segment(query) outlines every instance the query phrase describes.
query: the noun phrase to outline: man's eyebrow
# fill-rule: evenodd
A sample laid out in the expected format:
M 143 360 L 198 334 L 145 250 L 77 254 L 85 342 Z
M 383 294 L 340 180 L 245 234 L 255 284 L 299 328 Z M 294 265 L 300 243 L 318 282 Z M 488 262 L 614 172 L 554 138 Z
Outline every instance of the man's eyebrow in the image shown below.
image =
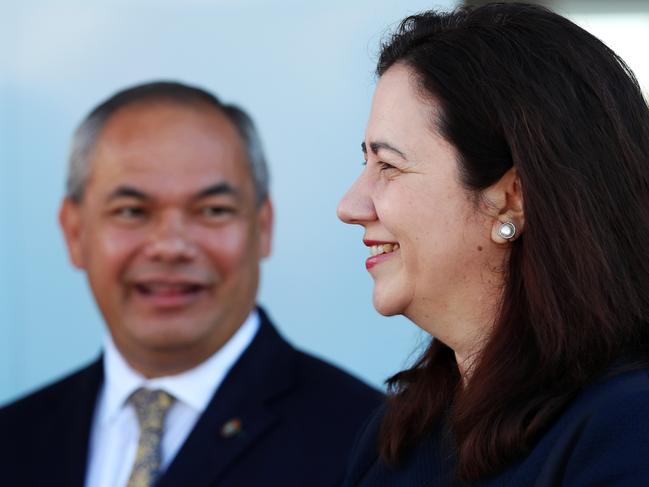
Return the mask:
M 198 192 L 194 198 L 196 200 L 212 196 L 226 195 L 230 195 L 236 197 L 240 196 L 240 191 L 229 183 L 225 182 L 221 182 L 210 186 Z
M 226 195 L 231 195 L 235 197 L 239 197 L 240 191 L 227 182 L 222 182 L 207 187 L 196 194 L 193 199 L 197 200 L 211 196 Z M 151 200 L 151 197 L 144 192 L 131 186 L 122 185 L 119 186 L 110 193 L 106 199 L 108 201 L 120 198 L 133 198 L 145 201 Z
M 370 143 L 370 147 L 373 153 L 376 154 L 381 150 L 386 150 L 394 153 L 404 160 L 407 159 L 405 153 L 390 144 L 386 142 L 379 141 L 375 141 Z M 361 148 L 363 153 L 367 154 L 367 146 L 365 142 L 361 142 Z
M 149 200 L 150 198 L 147 194 L 133 187 L 129 186 L 119 186 L 111 192 L 106 199 L 108 201 L 119 198 L 127 197 L 142 200 Z

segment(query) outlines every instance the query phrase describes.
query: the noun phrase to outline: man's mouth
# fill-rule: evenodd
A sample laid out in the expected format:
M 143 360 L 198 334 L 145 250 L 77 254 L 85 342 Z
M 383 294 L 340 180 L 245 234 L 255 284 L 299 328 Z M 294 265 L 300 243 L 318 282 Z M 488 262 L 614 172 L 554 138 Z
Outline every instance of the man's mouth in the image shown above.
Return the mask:
M 205 283 L 183 281 L 151 280 L 133 281 L 132 288 L 135 292 L 136 297 L 148 306 L 161 310 L 167 310 L 183 308 L 192 304 L 200 298 L 209 287 Z
M 172 284 L 168 283 L 136 283 L 135 288 L 138 292 L 144 295 L 151 296 L 153 295 L 164 296 L 185 295 L 192 294 L 199 292 L 205 288 L 204 285 L 191 283 L 176 283 Z

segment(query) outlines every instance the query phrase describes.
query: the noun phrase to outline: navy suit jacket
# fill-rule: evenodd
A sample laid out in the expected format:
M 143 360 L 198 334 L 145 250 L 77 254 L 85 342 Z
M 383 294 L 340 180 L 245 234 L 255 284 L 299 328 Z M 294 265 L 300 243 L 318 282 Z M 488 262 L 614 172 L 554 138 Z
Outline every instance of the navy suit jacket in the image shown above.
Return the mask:
M 649 368 L 634 371 L 614 372 L 582 391 L 570 404 L 524 457 L 499 474 L 472 485 L 488 487 L 649 487 Z M 447 486 L 456 485 L 454 478 L 455 463 L 449 434 L 442 425 L 414 449 L 400 468 L 391 468 L 377 458 L 377 437 L 384 411 L 383 407 L 370 418 L 354 449 L 345 486 L 375 487 L 380 486 Z
M 160 487 L 183 486 L 331 486 L 340 485 L 349 451 L 359 427 L 382 399 L 381 394 L 338 369 L 291 347 L 276 331 L 265 314 L 260 310 L 261 325 L 257 335 L 228 374 L 172 463 L 156 485 Z M 84 485 L 90 432 L 96 400 L 103 380 L 102 360 L 98 360 L 80 371 L 0 410 L 0 484 L 14 487 L 49 486 L 80 487 Z M 232 419 L 240 421 L 241 430 L 232 436 L 222 427 Z

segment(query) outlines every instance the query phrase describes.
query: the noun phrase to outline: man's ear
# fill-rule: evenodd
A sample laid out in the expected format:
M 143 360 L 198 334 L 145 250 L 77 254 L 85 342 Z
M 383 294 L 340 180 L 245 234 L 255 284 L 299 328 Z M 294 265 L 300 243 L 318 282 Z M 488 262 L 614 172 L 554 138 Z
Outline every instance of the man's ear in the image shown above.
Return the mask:
M 495 243 L 502 244 L 512 241 L 519 237 L 523 232 L 525 225 L 524 203 L 522 190 L 520 181 L 515 167 L 512 167 L 494 184 L 485 190 L 484 195 L 489 203 L 493 219 L 491 238 Z M 508 231 L 514 231 L 514 234 L 507 239 L 504 235 L 502 226 L 507 223 L 513 224 L 515 230 L 508 226 L 503 230 Z
M 259 208 L 257 215 L 259 232 L 260 252 L 260 258 L 268 257 L 271 253 L 272 245 L 273 223 L 274 216 L 273 207 L 270 198 L 266 197 Z
M 82 229 L 81 218 L 81 209 L 79 204 L 66 197 L 62 203 L 59 212 L 59 222 L 63 232 L 70 260 L 74 266 L 80 269 L 84 269 L 84 264 L 81 241 L 81 233 Z

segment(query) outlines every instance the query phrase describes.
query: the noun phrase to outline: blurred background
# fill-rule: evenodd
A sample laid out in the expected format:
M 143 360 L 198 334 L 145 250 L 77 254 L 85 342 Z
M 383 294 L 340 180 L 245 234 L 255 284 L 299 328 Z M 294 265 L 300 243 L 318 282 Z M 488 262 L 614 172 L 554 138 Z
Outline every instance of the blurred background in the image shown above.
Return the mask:
M 334 216 L 337 202 L 361 170 L 361 143 L 375 80 L 373 72 L 380 41 L 404 15 L 431 8 L 451 9 L 457 1 L 330 0 L 326 1 L 199 0 L 28 1 L 4 3 L 0 23 L 0 210 L 0 405 L 93 360 L 99 354 L 104 328 L 82 275 L 70 267 L 55 217 L 62 194 L 69 138 L 76 125 L 94 105 L 125 86 L 156 79 L 173 79 L 205 87 L 224 100 L 244 106 L 258 123 L 272 171 L 272 189 L 277 215 L 273 256 L 264 264 L 260 299 L 286 337 L 297 346 L 328 359 L 377 386 L 409 362 L 426 342 L 424 334 L 403 318 L 383 318 L 371 306 L 372 282 L 363 265 L 368 252 L 361 242 L 362 229 L 345 226 Z M 649 63 L 644 51 L 649 42 L 649 1 L 574 1 L 545 2 L 600 37 L 625 59 L 648 89 Z

